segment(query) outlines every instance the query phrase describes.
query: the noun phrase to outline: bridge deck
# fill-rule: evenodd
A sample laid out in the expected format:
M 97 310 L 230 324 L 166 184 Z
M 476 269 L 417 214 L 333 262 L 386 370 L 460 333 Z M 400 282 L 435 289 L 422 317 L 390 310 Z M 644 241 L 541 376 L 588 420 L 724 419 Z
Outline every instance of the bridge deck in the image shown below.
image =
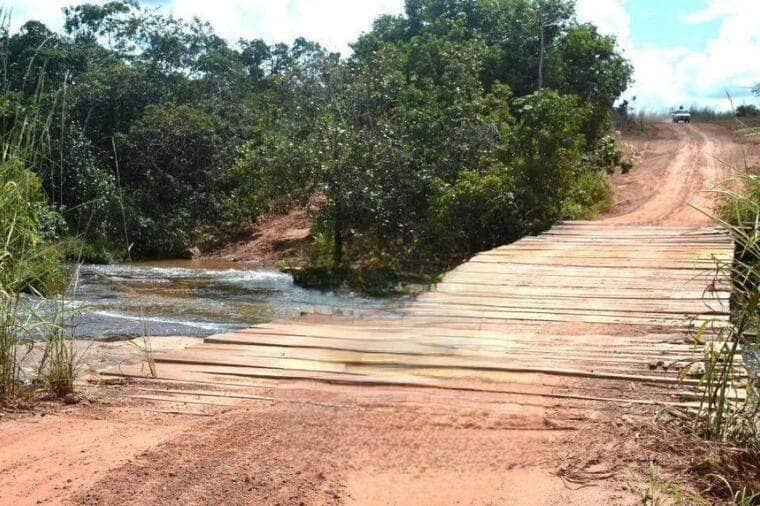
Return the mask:
M 700 358 L 703 350 L 693 344 L 697 329 L 707 322 L 713 334 L 728 321 L 728 283 L 716 275 L 715 258 L 731 259 L 731 240 L 714 228 L 609 225 L 591 222 L 572 222 L 559 225 L 546 233 L 480 254 L 447 274 L 435 288 L 404 307 L 400 318 L 357 318 L 308 315 L 296 320 L 273 322 L 235 333 L 212 336 L 201 345 L 155 358 L 158 379 L 201 385 L 226 385 L 233 388 L 265 384 L 275 386 L 295 380 L 364 385 L 391 385 L 502 392 L 506 395 L 635 403 L 691 403 L 696 394 L 677 378 L 684 365 Z M 173 402 L 208 402 L 201 392 L 182 396 L 157 391 L 151 400 Z M 125 367 L 107 374 L 145 377 L 146 367 Z

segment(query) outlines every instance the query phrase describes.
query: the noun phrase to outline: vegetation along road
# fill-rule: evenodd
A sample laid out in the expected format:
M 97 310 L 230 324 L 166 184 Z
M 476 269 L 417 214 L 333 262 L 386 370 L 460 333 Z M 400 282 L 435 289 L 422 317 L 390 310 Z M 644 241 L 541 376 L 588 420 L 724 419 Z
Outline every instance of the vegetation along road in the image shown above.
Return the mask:
M 10 420 L 0 437 L 0 487 L 4 501 L 22 502 L 64 497 L 87 503 L 116 503 L 128 496 L 136 502 L 204 502 L 213 496 L 231 503 L 269 501 L 319 503 L 483 503 L 635 503 L 646 486 L 632 476 L 647 458 L 635 444 L 636 427 L 664 405 L 687 406 L 694 402 L 693 379 L 679 384 L 679 369 L 702 352 L 693 346 L 695 328 L 706 319 L 719 326 L 726 320 L 727 287 L 713 276 L 713 255 L 731 257 L 731 243 L 689 204 L 711 210 L 712 200 L 698 191 L 711 188 L 727 174 L 718 158 L 729 159 L 737 149 L 729 132 L 714 126 L 656 124 L 650 134 L 628 138 L 640 154 L 640 162 L 626 178 L 615 176 L 616 206 L 601 222 L 566 222 L 543 234 L 480 254 L 447 274 L 435 288 L 407 305 L 400 319 L 358 319 L 306 315 L 297 320 L 275 322 L 233 334 L 213 336 L 200 345 L 156 356 L 157 379 L 149 379 L 146 365 L 111 369 L 105 376 L 142 378 L 108 389 L 108 401 L 56 410 L 43 418 Z

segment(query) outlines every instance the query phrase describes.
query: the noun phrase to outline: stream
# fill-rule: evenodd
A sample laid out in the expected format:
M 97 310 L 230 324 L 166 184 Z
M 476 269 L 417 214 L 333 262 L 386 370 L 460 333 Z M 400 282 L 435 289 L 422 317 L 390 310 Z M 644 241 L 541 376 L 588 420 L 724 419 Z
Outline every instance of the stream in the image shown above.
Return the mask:
M 379 299 L 361 297 L 350 293 L 307 290 L 295 286 L 290 275 L 272 270 L 248 269 L 241 265 L 224 262 L 162 261 L 158 262 L 115 265 L 83 265 L 76 271 L 66 305 L 74 313 L 70 319 L 74 335 L 79 338 L 112 339 L 145 335 L 156 336 L 205 336 L 248 327 L 278 319 L 294 318 L 305 312 L 318 312 L 323 314 L 365 316 L 392 316 L 403 301 L 401 297 Z

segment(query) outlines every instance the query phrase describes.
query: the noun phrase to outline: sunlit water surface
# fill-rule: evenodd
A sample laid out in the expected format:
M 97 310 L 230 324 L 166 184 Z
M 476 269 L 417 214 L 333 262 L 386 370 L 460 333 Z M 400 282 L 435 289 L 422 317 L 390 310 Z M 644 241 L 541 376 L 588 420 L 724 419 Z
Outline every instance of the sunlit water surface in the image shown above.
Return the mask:
M 377 315 L 392 316 L 402 302 L 401 298 L 374 299 L 361 297 L 348 293 L 321 292 L 296 287 L 290 275 L 271 270 L 248 270 L 236 264 L 214 262 L 172 261 L 165 262 L 102 266 L 86 265 L 80 267 L 68 296 L 67 305 L 74 312 L 71 320 L 74 333 L 79 337 L 112 338 L 146 335 L 157 336 L 180 335 L 205 336 L 246 327 L 278 319 L 297 317 L 304 312 L 365 316 Z

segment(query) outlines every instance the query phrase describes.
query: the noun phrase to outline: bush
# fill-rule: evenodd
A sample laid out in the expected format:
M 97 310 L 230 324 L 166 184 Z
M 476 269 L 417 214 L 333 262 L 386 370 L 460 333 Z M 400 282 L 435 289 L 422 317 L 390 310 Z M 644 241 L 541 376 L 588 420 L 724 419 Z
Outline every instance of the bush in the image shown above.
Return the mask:
M 61 255 L 53 233 L 60 222 L 58 215 L 44 201 L 39 179 L 17 158 L 11 157 L 0 161 L 0 313 L 0 396 L 15 394 L 20 372 L 20 362 L 17 354 L 21 340 L 35 335 L 40 325 L 34 318 L 34 309 L 27 307 L 27 298 L 20 293 L 27 292 L 45 295 L 59 291 L 65 286 L 67 279 L 66 273 L 60 261 Z
M 618 149 L 616 143 L 615 138 L 611 136 L 605 136 L 599 141 L 591 159 L 591 164 L 601 169 L 605 170 L 608 174 L 612 174 L 622 163 L 622 154 Z
M 56 241 L 56 229 L 61 226 L 60 217 L 46 203 L 39 178 L 25 167 L 19 158 L 10 158 L 0 162 L 0 241 L 0 291 L 12 294 L 23 292 L 38 292 L 44 294 L 55 292 L 63 288 L 68 280 L 65 271 L 61 264 L 61 251 Z
M 218 185 L 221 150 L 214 117 L 195 107 L 188 105 L 148 106 L 143 117 L 134 123 L 128 133 L 117 138 L 121 168 L 121 181 L 124 187 L 126 215 L 133 251 L 139 256 L 176 256 L 184 254 L 187 248 L 208 240 L 204 235 L 205 229 L 211 229 L 220 222 L 229 197 Z
M 507 142 L 507 158 L 502 160 L 515 168 L 516 193 L 521 215 L 525 221 L 525 228 L 528 233 L 539 233 L 550 227 L 562 214 L 562 205 L 571 190 L 585 144 L 581 129 L 584 110 L 578 106 L 576 97 L 560 95 L 550 90 L 544 90 L 516 100 L 514 105 L 518 119 Z
M 601 172 L 584 170 L 576 178 L 563 205 L 563 219 L 578 220 L 587 220 L 596 218 L 612 205 L 612 192 L 609 184 Z
M 736 117 L 754 117 L 760 115 L 760 109 L 754 105 L 750 104 L 751 105 L 741 105 L 736 108 Z
M 441 179 L 434 182 L 431 202 L 430 221 L 436 244 L 457 258 L 516 240 L 525 232 L 516 198 L 514 178 L 505 167 L 482 175 L 473 171 L 464 171 L 454 184 L 446 184 Z

